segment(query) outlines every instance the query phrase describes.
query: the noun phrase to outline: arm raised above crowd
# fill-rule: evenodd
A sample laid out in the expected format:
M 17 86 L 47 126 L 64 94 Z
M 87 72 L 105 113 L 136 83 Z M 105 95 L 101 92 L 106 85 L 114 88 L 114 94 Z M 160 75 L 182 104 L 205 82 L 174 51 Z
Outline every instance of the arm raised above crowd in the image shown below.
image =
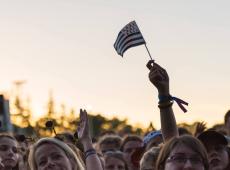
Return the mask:
M 85 153 L 86 163 L 86 169 L 89 170 L 103 170 L 101 162 L 99 159 L 98 155 L 97 155 L 95 150 L 93 147 L 92 141 L 89 130 L 88 117 L 86 110 L 82 110 L 81 108 L 80 113 L 80 122 L 78 128 L 78 135 L 79 139 L 83 145 Z
M 147 67 L 150 69 L 149 78 L 149 79 L 153 85 L 157 88 L 158 92 L 159 98 L 163 98 L 166 100 L 160 101 L 158 106 L 160 109 L 161 125 L 161 129 L 164 140 L 164 142 L 165 142 L 172 138 L 172 137 L 179 136 L 179 135 L 174 114 L 172 107 L 172 105 L 173 101 L 168 99 L 170 95 L 169 84 L 169 77 L 165 69 L 163 68 L 152 60 L 151 60 L 147 63 Z

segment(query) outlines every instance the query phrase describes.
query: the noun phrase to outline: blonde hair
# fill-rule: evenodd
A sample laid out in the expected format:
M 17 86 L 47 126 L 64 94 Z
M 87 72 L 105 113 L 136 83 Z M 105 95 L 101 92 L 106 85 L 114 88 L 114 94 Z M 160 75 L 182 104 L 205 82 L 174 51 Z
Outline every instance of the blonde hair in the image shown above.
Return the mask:
M 155 169 L 155 167 L 157 159 L 158 156 L 160 151 L 160 147 L 152 147 L 152 148 L 145 152 L 140 161 L 140 170 L 144 170 L 147 166 L 148 168 L 151 167 L 153 169 Z
M 73 158 L 73 159 L 77 166 L 76 167 L 72 167 L 75 168 L 72 170 L 84 170 L 86 169 L 85 166 L 75 153 L 68 145 L 61 141 L 57 139 L 53 138 L 42 138 L 38 140 L 30 149 L 28 161 L 29 165 L 31 170 L 37 170 L 37 168 L 35 160 L 35 153 L 39 146 L 40 146 L 47 143 L 53 144 L 57 146 L 63 150 L 67 156 Z

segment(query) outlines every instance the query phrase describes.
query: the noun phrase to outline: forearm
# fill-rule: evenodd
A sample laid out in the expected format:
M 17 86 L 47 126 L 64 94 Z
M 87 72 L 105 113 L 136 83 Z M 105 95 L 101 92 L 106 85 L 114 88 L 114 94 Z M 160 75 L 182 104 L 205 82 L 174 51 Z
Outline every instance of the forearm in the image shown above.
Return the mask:
M 101 162 L 97 154 L 95 153 L 96 154 L 91 154 L 88 156 L 86 156 L 86 169 L 89 170 L 103 170 Z M 84 151 L 86 152 L 90 150 L 93 150 L 94 149 L 91 141 L 85 141 L 84 143 L 83 141 Z
M 164 141 L 165 142 L 166 142 L 173 137 L 179 136 L 178 130 L 177 128 L 176 121 L 172 107 L 171 105 L 170 107 L 162 108 L 160 108 L 161 129 Z
M 172 107 L 173 101 L 173 99 L 170 94 L 169 81 L 169 77 L 166 70 L 156 63 L 154 61 L 150 60 L 147 65 L 148 68 L 150 69 L 149 78 L 153 85 L 157 88 L 158 92 L 159 101 L 158 106 L 160 109 L 161 128 L 162 132 L 163 138 L 165 142 L 172 138 L 172 137 L 179 136 L 173 111 Z

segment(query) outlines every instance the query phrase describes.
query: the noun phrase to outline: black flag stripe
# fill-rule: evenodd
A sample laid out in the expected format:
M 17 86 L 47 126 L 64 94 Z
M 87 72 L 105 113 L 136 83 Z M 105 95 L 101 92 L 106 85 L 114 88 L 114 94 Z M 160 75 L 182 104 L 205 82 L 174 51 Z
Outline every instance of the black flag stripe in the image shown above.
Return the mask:
M 141 33 L 139 32 L 131 34 L 126 37 L 125 36 L 122 40 L 121 39 L 119 44 L 118 44 L 116 49 L 121 49 L 122 47 L 122 45 L 123 47 L 125 43 L 133 38 L 142 37 Z
M 140 39 L 138 40 L 136 40 L 136 41 L 132 43 L 128 43 L 122 50 L 120 53 L 123 57 L 124 52 L 130 48 L 133 47 L 140 45 L 145 44 L 145 41 L 144 41 Z

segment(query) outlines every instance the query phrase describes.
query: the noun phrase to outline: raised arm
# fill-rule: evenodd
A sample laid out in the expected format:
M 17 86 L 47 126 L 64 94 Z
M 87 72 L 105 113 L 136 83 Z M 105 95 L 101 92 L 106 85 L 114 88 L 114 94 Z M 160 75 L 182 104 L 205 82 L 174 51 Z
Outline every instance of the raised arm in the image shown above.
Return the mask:
M 78 136 L 80 140 L 83 145 L 85 154 L 86 162 L 86 169 L 89 170 L 103 170 L 102 165 L 97 154 L 96 153 L 95 149 L 93 147 L 92 141 L 89 130 L 88 117 L 86 110 L 82 110 L 81 108 L 80 113 L 80 123 L 78 127 Z
M 172 138 L 172 137 L 179 136 L 179 135 L 174 114 L 172 107 L 173 102 L 170 98 L 169 81 L 169 77 L 165 69 L 164 69 L 159 65 L 154 62 L 155 61 L 150 60 L 147 65 L 148 68 L 150 69 L 149 78 L 152 84 L 156 87 L 158 91 L 159 101 L 158 106 L 160 110 L 161 125 L 161 129 L 164 141 L 165 142 Z

